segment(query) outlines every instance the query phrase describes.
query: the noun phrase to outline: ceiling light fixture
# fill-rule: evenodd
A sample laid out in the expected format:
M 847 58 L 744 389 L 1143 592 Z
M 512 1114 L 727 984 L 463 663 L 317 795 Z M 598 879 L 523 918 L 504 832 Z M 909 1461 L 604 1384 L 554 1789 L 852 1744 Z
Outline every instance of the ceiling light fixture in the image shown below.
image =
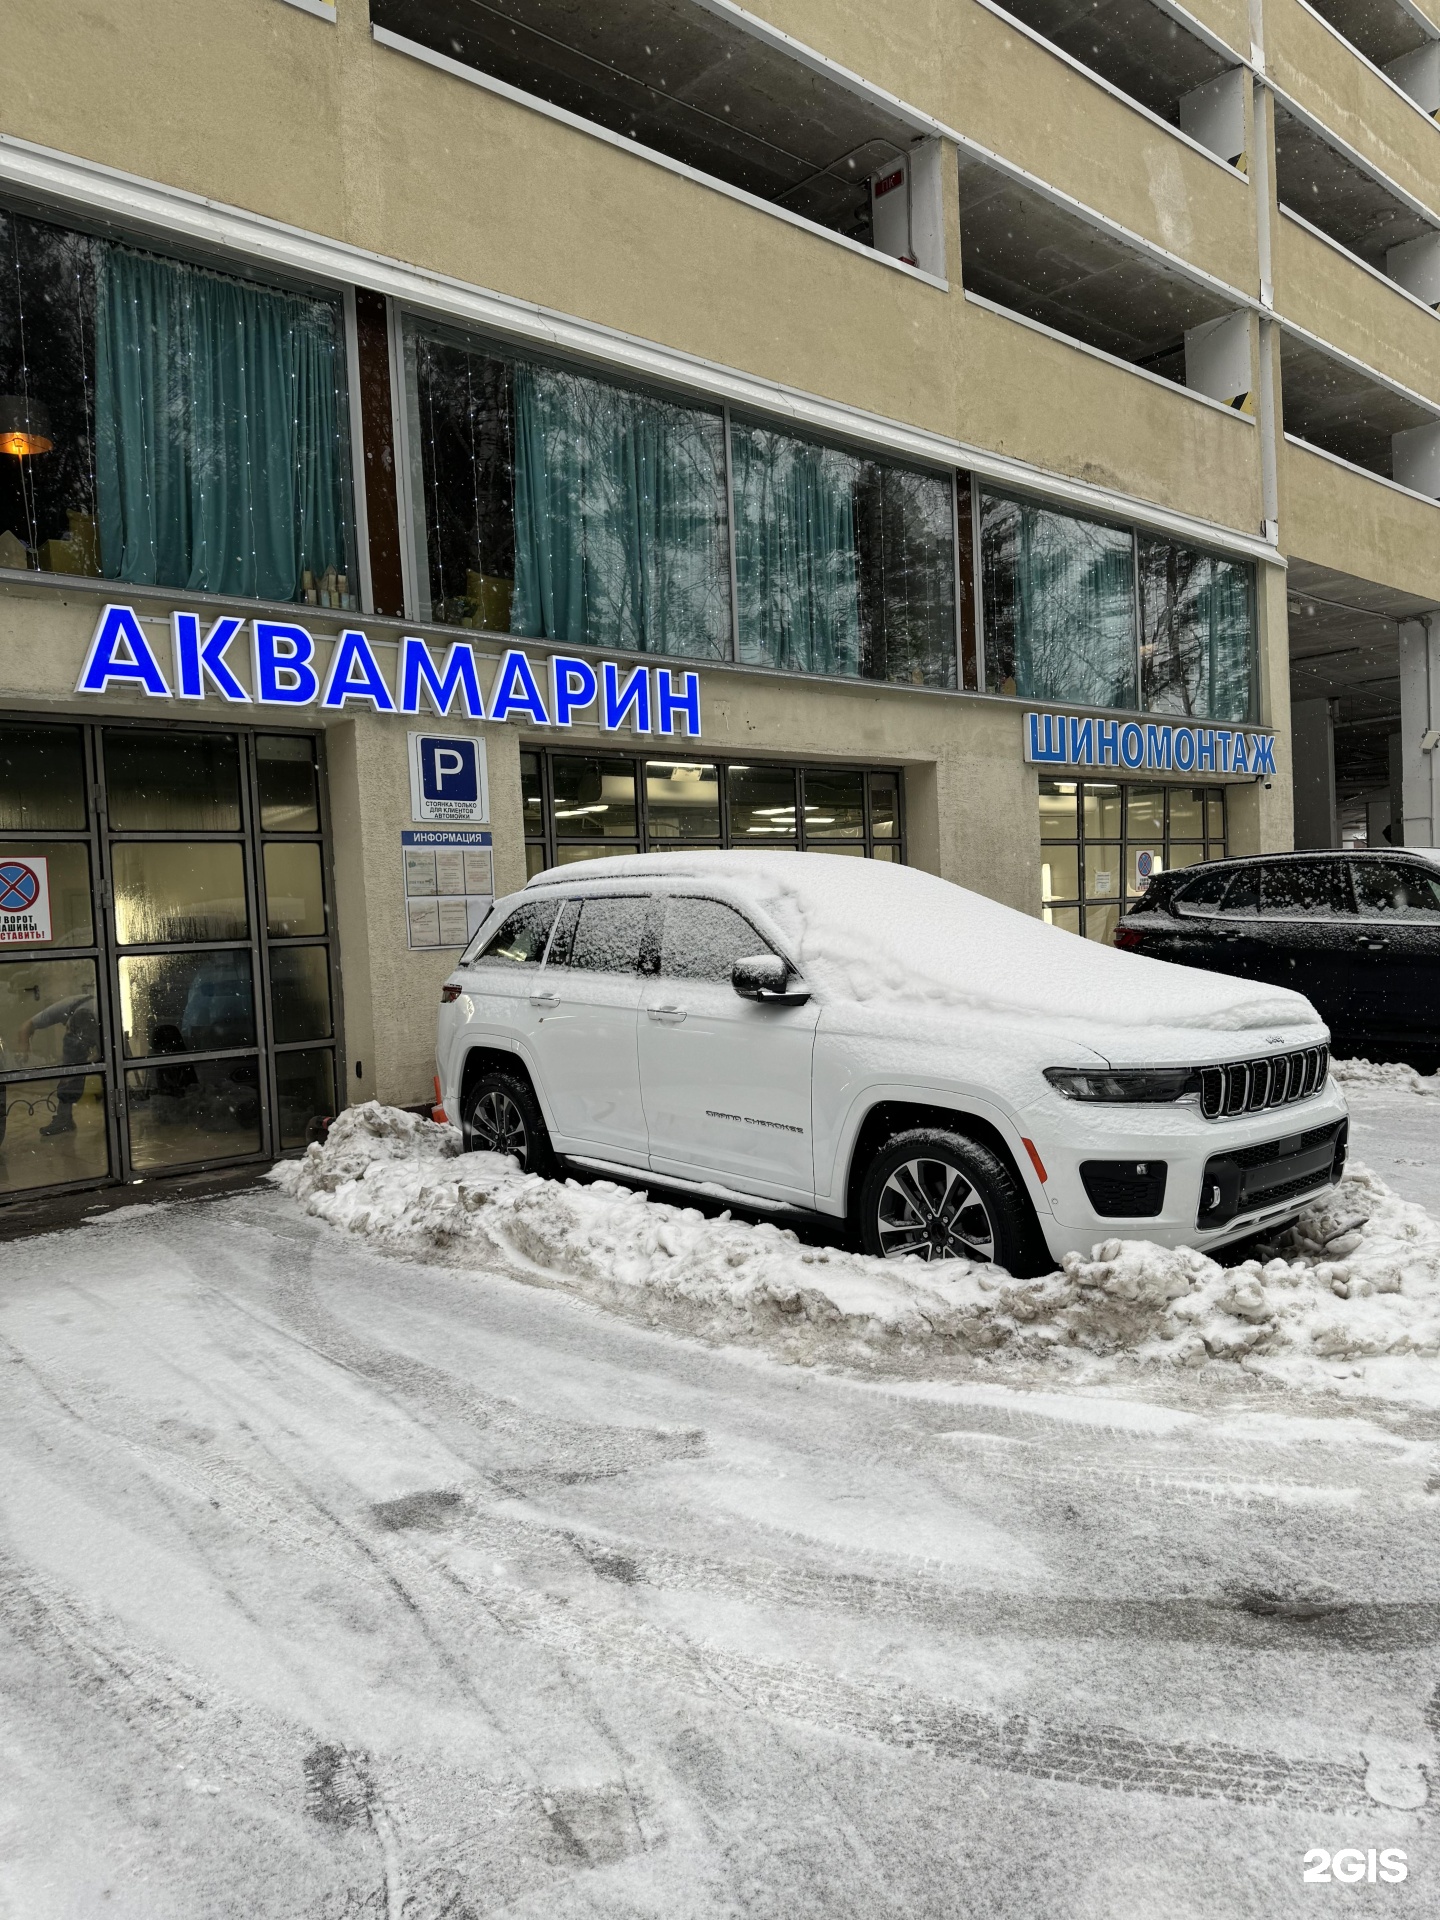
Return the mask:
M 51 451 L 54 445 L 47 412 L 43 407 L 23 396 L 0 395 L 0 451 L 18 457 L 31 457 Z

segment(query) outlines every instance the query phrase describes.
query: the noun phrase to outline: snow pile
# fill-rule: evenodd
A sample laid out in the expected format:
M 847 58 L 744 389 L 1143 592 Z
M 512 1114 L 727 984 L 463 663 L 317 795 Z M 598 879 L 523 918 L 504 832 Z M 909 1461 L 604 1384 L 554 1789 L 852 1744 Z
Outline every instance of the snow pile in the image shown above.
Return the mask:
M 1334 1079 L 1348 1089 L 1361 1088 L 1413 1093 L 1421 1096 L 1440 1094 L 1440 1075 L 1424 1076 L 1413 1067 L 1400 1063 L 1373 1062 L 1367 1059 L 1331 1059 L 1330 1070 Z
M 270 1177 L 311 1212 L 392 1252 L 480 1269 L 571 1291 L 615 1311 L 710 1338 L 760 1340 L 798 1359 L 863 1359 L 1009 1351 L 1024 1357 L 1073 1350 L 1189 1366 L 1217 1361 L 1273 1362 L 1302 1384 L 1328 1380 L 1336 1362 L 1361 1363 L 1379 1356 L 1440 1355 L 1440 1224 L 1358 1165 L 1325 1201 L 1307 1210 L 1273 1257 L 1228 1268 L 1195 1251 L 1113 1238 L 1040 1280 L 1018 1281 L 994 1266 L 892 1262 L 800 1243 L 791 1232 L 661 1202 L 610 1182 L 556 1182 L 520 1173 L 508 1158 L 461 1154 L 458 1131 L 370 1102 L 340 1115 L 326 1144 L 276 1168 Z
M 1148 1242 L 1112 1240 L 1097 1248 L 1091 1261 L 1068 1256 L 1065 1270 L 1080 1288 L 1166 1305 L 1157 1333 L 1177 1360 L 1297 1355 L 1328 1361 L 1367 1359 L 1382 1355 L 1440 1355 L 1440 1224 L 1426 1210 L 1401 1199 L 1367 1168 L 1354 1163 L 1338 1187 L 1304 1212 L 1270 1259 L 1252 1259 L 1229 1269 L 1191 1249 L 1166 1250 Z
M 1159 962 L 1088 941 L 910 866 L 754 849 L 737 851 L 614 857 L 585 863 L 584 880 L 692 879 L 733 883 L 771 919 L 805 978 L 833 1002 L 905 1004 L 1053 1017 L 1058 1006 L 1125 1028 L 1162 1027 L 1231 1033 L 1258 1028 L 1318 1024 L 1309 1002 L 1289 989 Z M 553 869 L 531 881 L 527 892 L 577 882 L 575 868 Z

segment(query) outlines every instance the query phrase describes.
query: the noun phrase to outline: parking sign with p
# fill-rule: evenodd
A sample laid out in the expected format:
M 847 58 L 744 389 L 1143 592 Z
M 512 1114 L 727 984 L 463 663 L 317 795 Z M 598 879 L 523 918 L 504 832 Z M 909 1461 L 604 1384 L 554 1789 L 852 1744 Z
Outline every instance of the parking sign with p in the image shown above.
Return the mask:
M 413 820 L 484 824 L 489 818 L 486 751 L 484 742 L 476 737 L 410 733 L 409 744 Z

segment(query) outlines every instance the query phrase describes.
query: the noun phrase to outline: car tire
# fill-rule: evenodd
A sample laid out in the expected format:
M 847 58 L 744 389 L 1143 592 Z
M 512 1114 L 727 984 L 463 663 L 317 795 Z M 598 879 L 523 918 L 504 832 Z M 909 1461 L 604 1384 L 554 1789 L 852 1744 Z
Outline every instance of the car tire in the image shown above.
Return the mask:
M 858 1204 L 860 1236 L 865 1253 L 895 1259 L 911 1253 L 927 1261 L 950 1258 L 991 1261 L 1022 1278 L 1050 1270 L 1052 1264 L 1030 1202 L 1013 1172 L 994 1151 L 966 1136 L 938 1128 L 918 1128 L 890 1137 L 863 1175 Z
M 523 1171 L 554 1177 L 557 1171 L 556 1157 L 533 1088 L 522 1074 L 493 1069 L 480 1075 L 465 1095 L 461 1122 L 464 1151 L 488 1151 L 512 1154 Z

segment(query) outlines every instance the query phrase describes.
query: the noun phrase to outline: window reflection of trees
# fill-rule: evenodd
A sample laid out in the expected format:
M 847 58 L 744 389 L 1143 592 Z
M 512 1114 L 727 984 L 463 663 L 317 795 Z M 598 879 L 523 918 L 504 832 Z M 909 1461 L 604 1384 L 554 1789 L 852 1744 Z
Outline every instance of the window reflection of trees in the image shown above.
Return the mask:
M 1165 541 L 1142 537 L 1139 542 L 1142 683 L 1146 708 L 1217 720 L 1243 720 L 1251 714 L 1251 615 L 1249 570 L 1240 564 Z
M 909 469 L 738 418 L 727 424 L 723 411 L 628 387 L 587 371 L 512 358 L 462 336 L 412 324 L 406 336 L 416 496 L 424 502 L 422 573 L 431 617 L 445 623 L 538 638 L 695 658 L 731 657 L 733 572 L 740 659 L 773 668 L 944 687 L 956 685 L 953 484 L 950 475 Z
M 1254 654 L 1251 568 L 1165 539 L 1051 511 L 1035 504 L 991 494 L 981 502 L 981 570 L 987 690 L 1095 707 L 1155 710 L 1217 720 L 1243 720 L 1251 714 Z

